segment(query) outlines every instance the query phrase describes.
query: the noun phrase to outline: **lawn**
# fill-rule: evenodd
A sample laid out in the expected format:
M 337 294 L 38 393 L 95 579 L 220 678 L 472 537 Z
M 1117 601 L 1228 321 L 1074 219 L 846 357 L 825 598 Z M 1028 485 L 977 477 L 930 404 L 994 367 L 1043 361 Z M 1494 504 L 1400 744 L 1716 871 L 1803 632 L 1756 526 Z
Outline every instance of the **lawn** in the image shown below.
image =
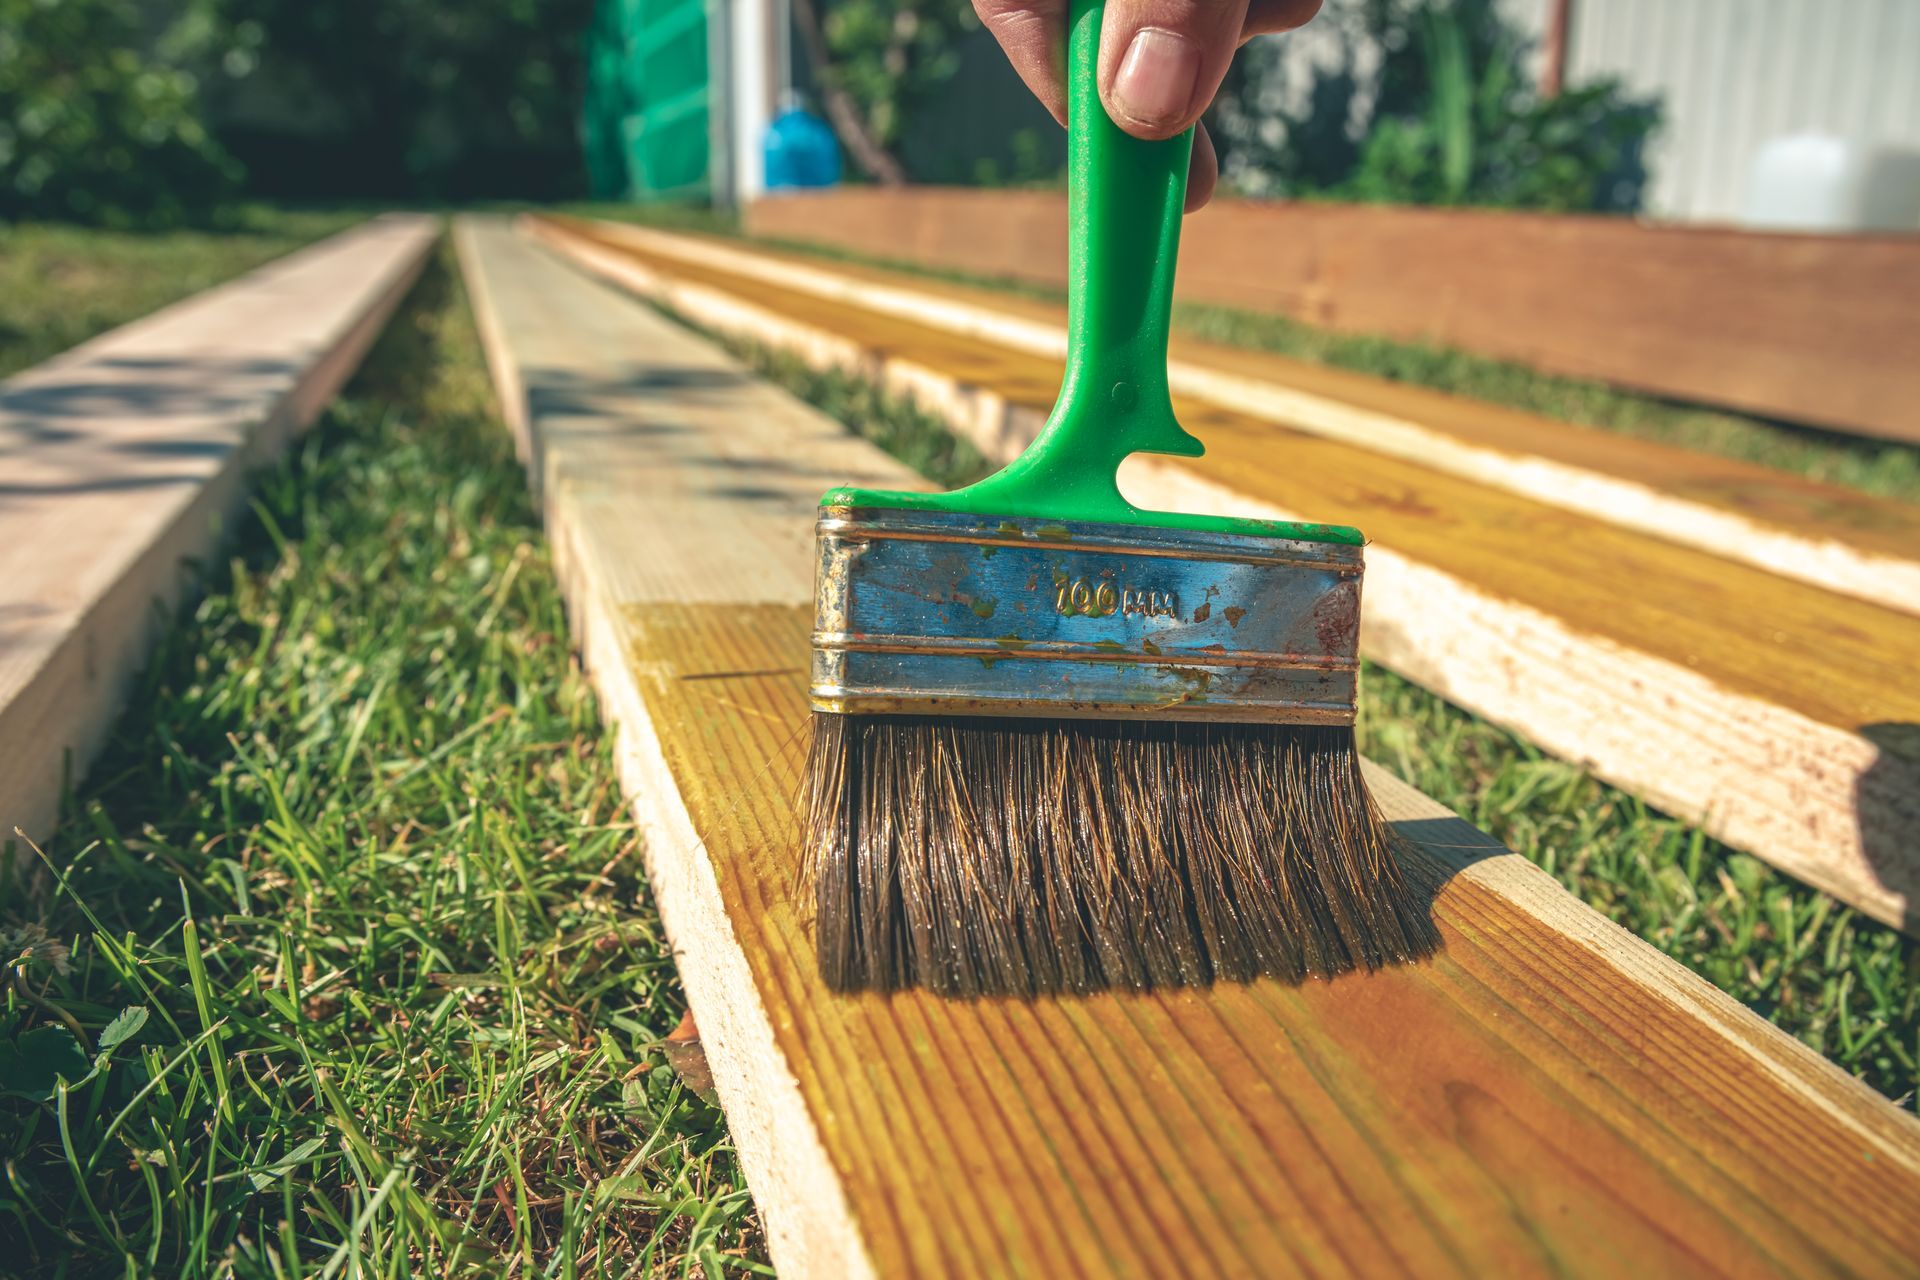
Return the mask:
M 714 1275 L 764 1269 L 764 1245 L 720 1115 L 669 1068 L 663 1045 L 684 1005 L 586 683 L 577 667 L 536 514 L 494 406 L 466 301 L 443 260 L 431 269 L 342 400 L 288 462 L 257 479 L 254 512 L 165 640 L 43 862 L 17 843 L 0 871 L 8 956 L 5 1029 L 15 1048 L 0 1065 L 0 1273 L 29 1275 Z M 49 1092 L 54 1068 L 81 1082 Z
M 250 206 L 240 214 L 236 228 L 223 231 L 113 232 L 54 224 L 0 225 L 0 378 L 40 362 L 91 337 L 244 272 L 353 223 L 359 215 L 327 211 L 293 211 Z

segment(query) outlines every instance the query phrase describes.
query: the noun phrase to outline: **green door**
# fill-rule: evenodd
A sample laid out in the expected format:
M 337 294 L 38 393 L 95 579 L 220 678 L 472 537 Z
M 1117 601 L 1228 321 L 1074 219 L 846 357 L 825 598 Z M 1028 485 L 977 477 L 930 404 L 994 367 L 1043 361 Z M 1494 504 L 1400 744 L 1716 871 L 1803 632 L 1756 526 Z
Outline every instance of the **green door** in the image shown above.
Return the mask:
M 647 200 L 707 198 L 711 191 L 709 22 L 705 0 L 600 0 L 587 41 L 587 91 L 583 121 L 583 138 L 593 193 L 604 198 Z

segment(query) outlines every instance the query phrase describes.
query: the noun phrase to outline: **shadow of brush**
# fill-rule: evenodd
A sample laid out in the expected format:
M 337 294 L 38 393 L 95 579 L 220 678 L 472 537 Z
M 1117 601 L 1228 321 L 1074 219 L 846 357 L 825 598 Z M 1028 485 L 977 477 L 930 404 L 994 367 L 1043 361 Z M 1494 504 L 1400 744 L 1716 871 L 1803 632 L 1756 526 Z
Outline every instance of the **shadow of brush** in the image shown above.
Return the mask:
M 1859 776 L 1855 786 L 1855 814 L 1863 854 L 1884 889 L 1905 898 L 1904 916 L 1894 924 L 1909 933 L 1920 933 L 1920 723 L 1883 722 L 1866 725 L 1857 731 L 1877 748 L 1876 760 Z

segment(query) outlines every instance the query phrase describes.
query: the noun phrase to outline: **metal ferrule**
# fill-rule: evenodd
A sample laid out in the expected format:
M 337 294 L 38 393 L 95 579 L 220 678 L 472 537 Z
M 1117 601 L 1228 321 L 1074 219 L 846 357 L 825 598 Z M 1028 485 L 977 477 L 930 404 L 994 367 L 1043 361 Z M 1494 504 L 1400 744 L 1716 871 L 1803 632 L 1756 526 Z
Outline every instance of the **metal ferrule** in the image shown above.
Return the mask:
M 875 508 L 826 507 L 820 514 L 810 699 L 816 711 L 856 714 L 916 713 L 1345 724 L 1354 721 L 1362 553 L 1360 547 L 1206 532 Z

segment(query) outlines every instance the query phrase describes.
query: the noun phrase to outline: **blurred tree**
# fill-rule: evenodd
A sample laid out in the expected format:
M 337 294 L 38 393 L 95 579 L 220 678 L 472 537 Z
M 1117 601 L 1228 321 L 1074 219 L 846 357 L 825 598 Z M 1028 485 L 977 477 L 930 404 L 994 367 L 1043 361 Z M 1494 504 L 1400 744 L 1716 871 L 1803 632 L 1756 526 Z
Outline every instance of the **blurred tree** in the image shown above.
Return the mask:
M 793 10 L 814 82 L 819 88 L 828 119 L 857 166 L 877 183 L 896 186 L 909 180 L 909 171 L 895 151 L 907 117 L 949 81 L 959 64 L 958 37 L 977 23 L 970 0 L 794 0 Z
M 1484 205 L 1564 211 L 1638 209 L 1644 186 L 1641 151 L 1661 117 L 1657 101 L 1633 99 L 1616 81 L 1599 81 L 1544 98 L 1520 71 L 1527 43 L 1488 0 L 1361 0 L 1319 35 L 1335 52 L 1328 63 L 1289 62 L 1281 45 L 1262 41 L 1243 54 L 1209 117 L 1229 182 L 1262 193 L 1315 194 L 1377 202 Z
M 254 188 L 271 194 L 446 198 L 501 196 L 554 197 L 581 193 L 586 183 L 577 129 L 582 91 L 581 45 L 594 0 L 303 0 L 214 0 L 228 34 L 224 64 L 229 79 L 217 97 L 216 131 L 248 165 Z
M 129 0 L 0 0 L 0 219 L 45 218 L 141 227 L 170 225 L 210 217 L 233 190 L 240 171 L 202 124 L 198 80 L 176 62 L 197 53 L 198 31 L 185 12 L 156 41 Z

